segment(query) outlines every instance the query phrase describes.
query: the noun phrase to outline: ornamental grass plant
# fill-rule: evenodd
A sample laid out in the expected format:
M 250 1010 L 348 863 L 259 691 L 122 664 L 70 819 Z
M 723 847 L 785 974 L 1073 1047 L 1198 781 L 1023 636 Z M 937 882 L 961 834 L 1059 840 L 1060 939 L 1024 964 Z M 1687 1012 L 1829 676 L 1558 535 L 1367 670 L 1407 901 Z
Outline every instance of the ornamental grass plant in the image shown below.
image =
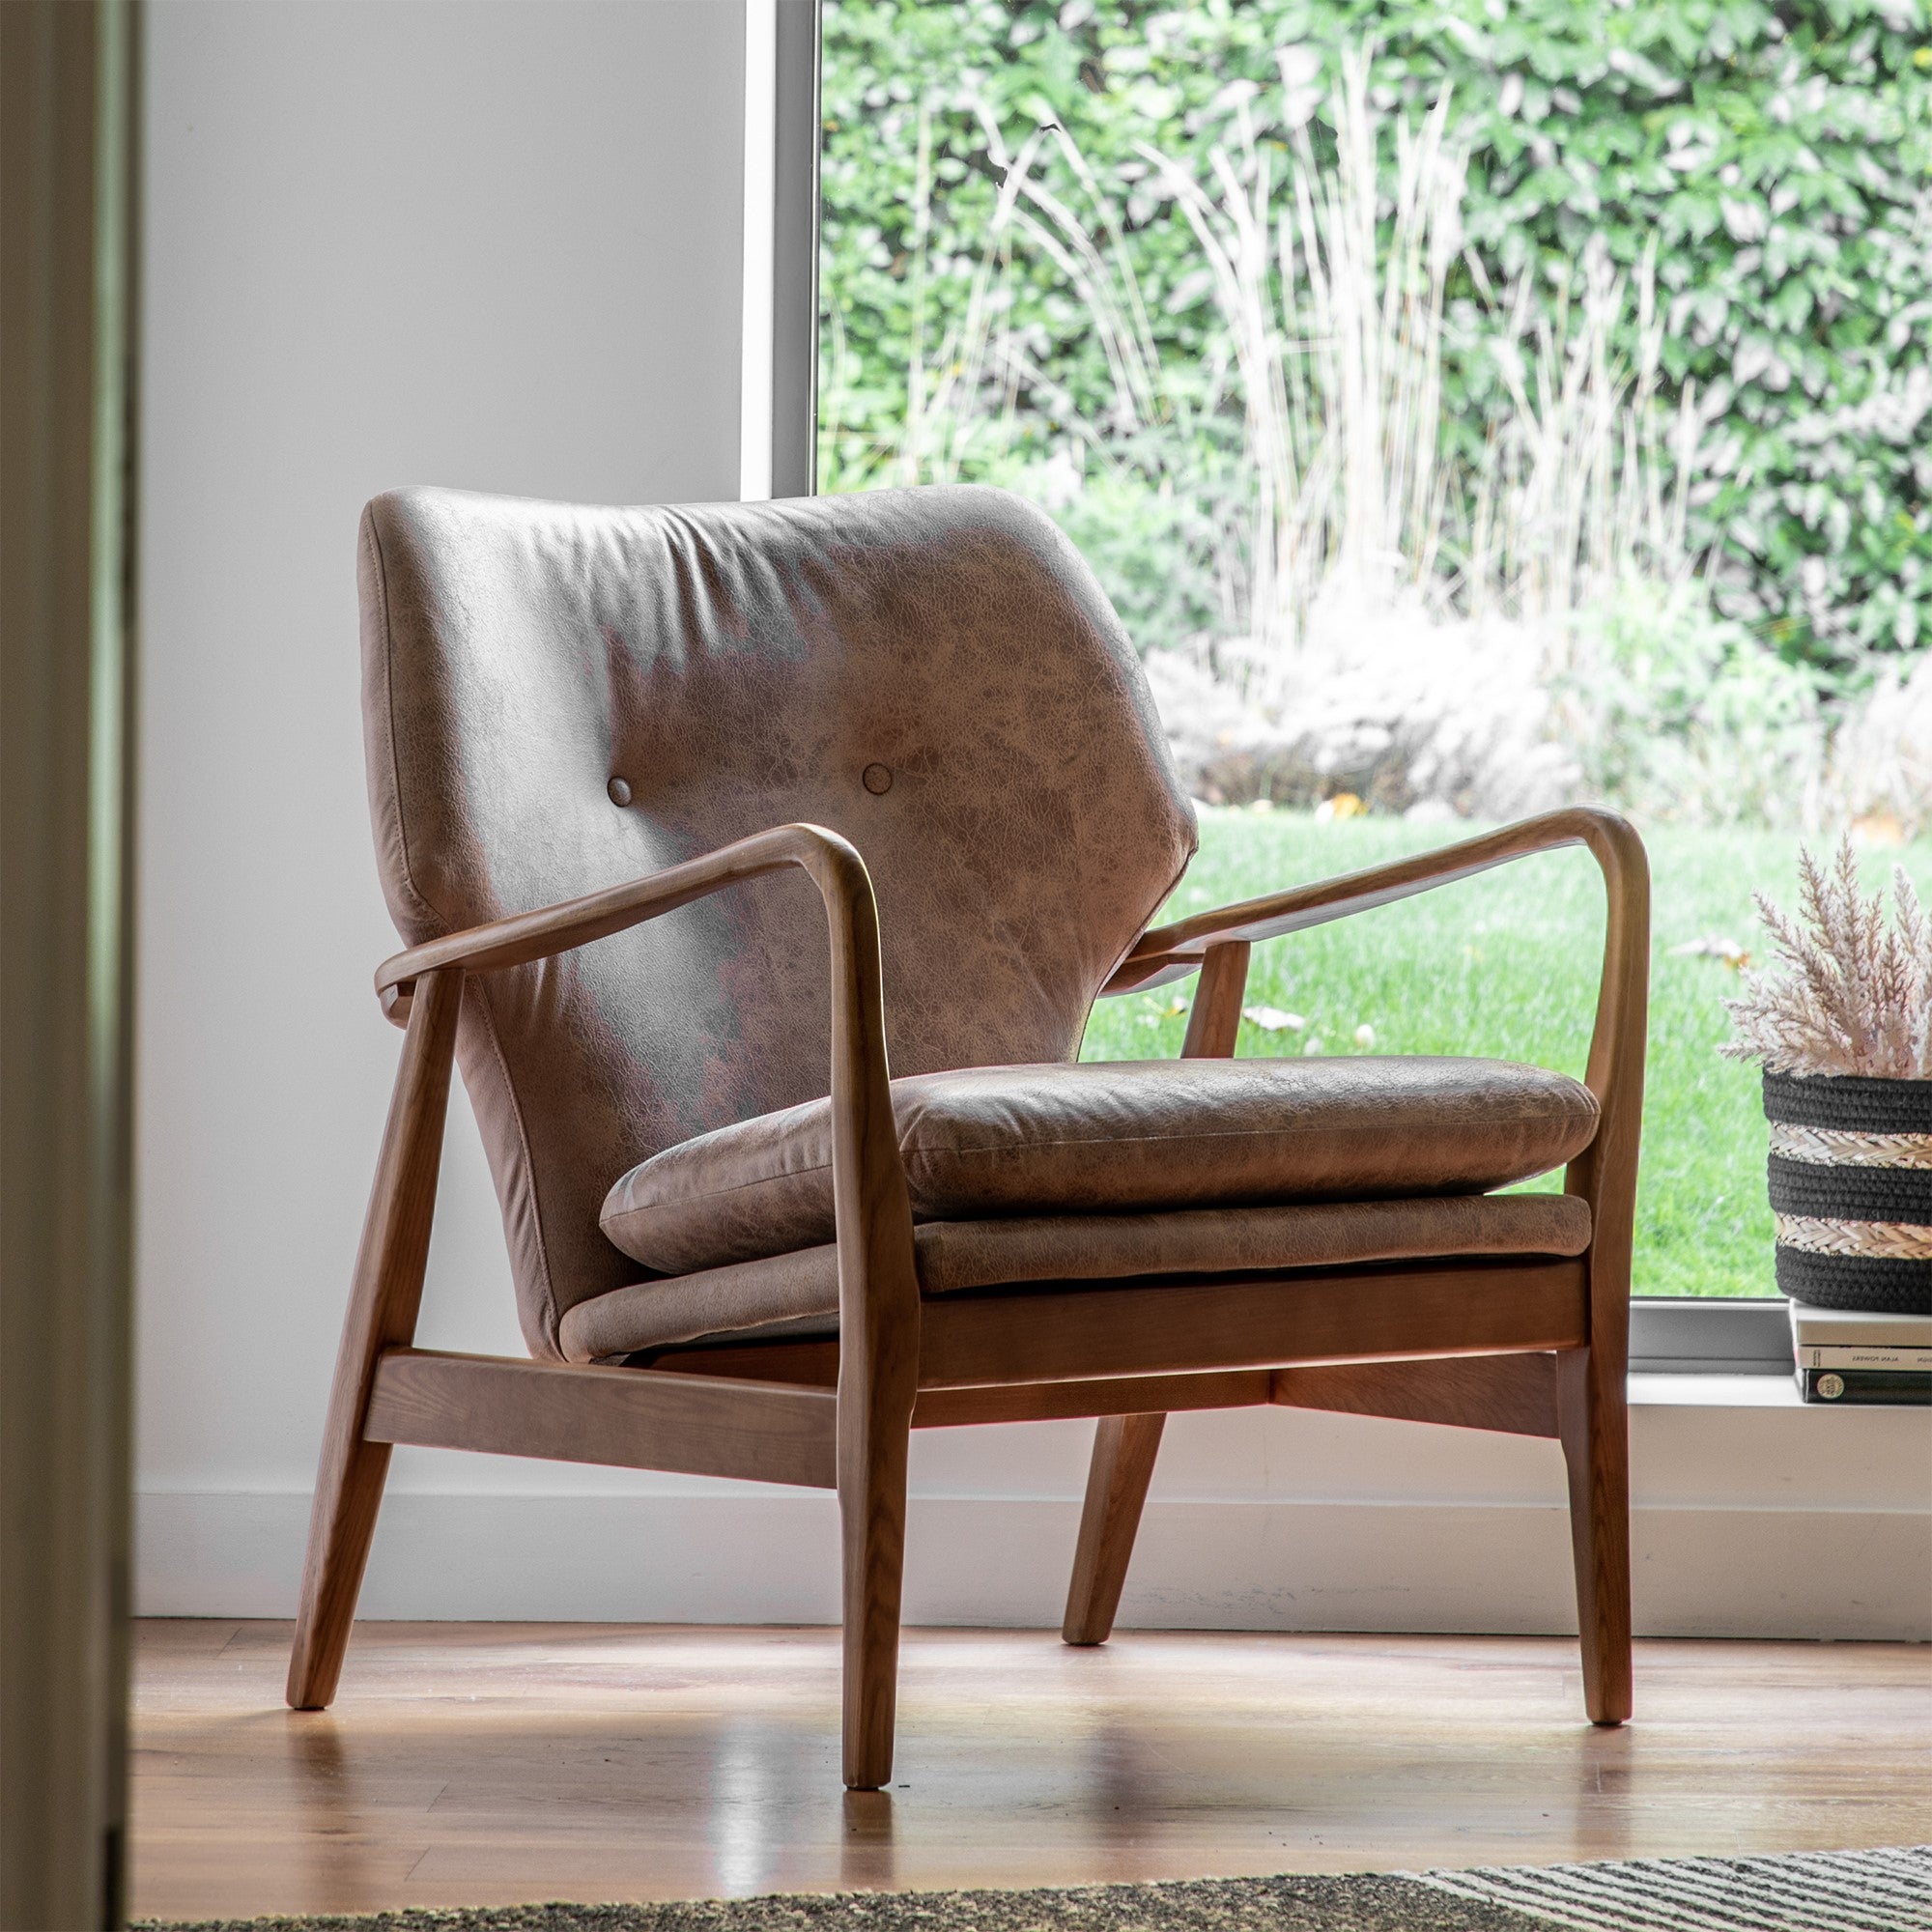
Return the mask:
M 1393 229 L 1398 140 L 1450 101 L 1444 143 L 1463 172 L 1461 232 L 1442 304 L 1448 320 L 1479 322 L 1497 291 L 1520 290 L 1542 325 L 1587 300 L 1586 243 L 1601 240 L 1614 272 L 1631 278 L 1655 251 L 1661 394 L 1673 409 L 1690 384 L 1709 418 L 1705 468 L 1688 505 L 1692 554 L 1715 554 L 1715 597 L 1769 651 L 1815 671 L 1833 696 L 1864 689 L 1876 659 L 1912 650 L 1919 636 L 1932 546 L 1924 424 L 1932 394 L 1924 317 L 1932 293 L 1932 51 L 1925 0 L 1557 0 L 1516 8 L 1486 0 L 829 0 L 825 38 L 825 295 L 847 376 L 824 440 L 826 475 L 851 477 L 891 458 L 916 400 L 903 385 L 915 309 L 925 336 L 920 366 L 936 382 L 952 368 L 940 351 L 967 306 L 1006 156 L 1049 125 L 1073 142 L 1102 192 L 1099 209 L 1053 154 L 1037 157 L 1105 256 L 1129 255 L 1165 383 L 1190 393 L 1197 428 L 1220 429 L 1215 372 L 1232 368 L 1222 317 L 1191 226 L 1142 150 L 1150 146 L 1218 199 L 1215 156 L 1265 148 L 1279 181 L 1304 133 L 1323 176 L 1339 175 L 1346 142 L 1326 110 L 1342 68 L 1373 37 L 1368 95 L 1378 118 L 1382 245 Z M 1048 250 L 1020 242 L 1001 281 L 1001 323 L 1050 384 L 1013 397 L 1015 453 L 1065 466 L 1067 440 L 1111 410 L 1118 376 L 1077 288 Z M 1459 457 L 1479 457 L 1504 385 L 1480 329 L 1452 341 L 1438 394 L 1442 439 Z M 1214 433 L 1191 438 L 1164 525 L 1151 504 L 1125 554 L 1157 528 L 1182 554 L 1198 537 L 1199 482 L 1228 453 Z M 1613 361 L 1638 368 L 1644 320 L 1632 302 L 1610 339 Z
M 980 124 L 985 166 L 1000 184 L 970 258 L 939 250 L 933 115 L 920 108 L 905 273 L 910 301 L 897 434 L 860 457 L 844 424 L 877 407 L 838 308 L 827 319 L 824 441 L 833 488 L 989 480 L 1041 500 L 1094 563 L 1144 652 L 1186 780 L 1207 800 L 1303 804 L 1348 789 L 1387 810 L 1498 818 L 1589 795 L 1664 817 L 1756 824 L 1813 808 L 1826 783 L 1824 725 L 1813 682 L 1719 612 L 1691 529 L 1691 501 L 1711 481 L 1707 415 L 1694 379 L 1664 394 L 1666 322 L 1654 248 L 1621 270 L 1599 236 L 1580 248 L 1577 296 L 1548 301 L 1529 265 L 1493 287 L 1465 242 L 1467 168 L 1447 90 L 1420 116 L 1390 115 L 1378 101 L 1373 44 L 1343 50 L 1325 93 L 1285 54 L 1274 112 L 1260 92 L 1236 102 L 1225 140 L 1187 164 L 1151 134 L 1108 182 L 1060 122 L 1042 123 L 1012 148 L 990 112 Z M 1143 290 L 1134 203 L 1170 208 L 1189 237 L 1206 335 L 1180 355 Z M 1075 384 L 1029 310 L 1028 292 L 1043 271 L 1060 284 L 1105 373 Z M 1480 445 L 1448 418 L 1451 370 L 1490 371 Z M 1480 298 L 1450 291 L 1473 272 Z

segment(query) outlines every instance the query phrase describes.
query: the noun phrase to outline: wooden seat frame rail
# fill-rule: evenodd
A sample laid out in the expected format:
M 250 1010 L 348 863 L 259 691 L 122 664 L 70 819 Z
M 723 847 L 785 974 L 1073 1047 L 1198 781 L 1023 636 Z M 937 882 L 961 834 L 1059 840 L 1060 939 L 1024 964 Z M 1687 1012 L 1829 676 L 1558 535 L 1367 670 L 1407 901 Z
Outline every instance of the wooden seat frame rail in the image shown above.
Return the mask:
M 1103 1642 L 1112 1627 L 1167 1412 L 1280 1404 L 1555 1437 L 1567 1462 L 1586 1711 L 1596 1723 L 1619 1724 L 1632 1711 L 1626 1382 L 1631 1242 L 1642 1091 L 1649 925 L 1647 864 L 1637 835 L 1614 813 L 1576 807 L 1435 851 L 1148 930 L 1103 990 L 1123 993 L 1200 971 L 1183 1054 L 1218 1058 L 1234 1053 L 1251 945 L 1556 847 L 1584 844 L 1603 867 L 1608 900 L 1605 956 L 1585 1078 L 1601 1108 L 1597 1135 L 1566 1171 L 1565 1189 L 1588 1202 L 1594 1235 L 1580 1258 L 1454 1261 L 921 1298 L 906 1181 L 891 1106 L 877 908 L 861 855 L 838 834 L 808 825 L 783 826 L 621 887 L 416 946 L 378 971 L 384 1010 L 407 1031 L 355 1269 L 326 1428 L 287 1692 L 291 1706 L 318 1710 L 334 1696 L 393 1444 L 420 1444 L 836 1489 L 843 1526 L 843 1780 L 854 1789 L 884 1785 L 892 1769 L 909 1432 L 916 1427 L 1085 1416 L 1099 1418 L 1063 1634 L 1069 1643 Z M 787 866 L 803 868 L 819 888 L 830 929 L 838 1339 L 683 1350 L 642 1369 L 441 1353 L 414 1349 L 464 979 L 557 954 Z

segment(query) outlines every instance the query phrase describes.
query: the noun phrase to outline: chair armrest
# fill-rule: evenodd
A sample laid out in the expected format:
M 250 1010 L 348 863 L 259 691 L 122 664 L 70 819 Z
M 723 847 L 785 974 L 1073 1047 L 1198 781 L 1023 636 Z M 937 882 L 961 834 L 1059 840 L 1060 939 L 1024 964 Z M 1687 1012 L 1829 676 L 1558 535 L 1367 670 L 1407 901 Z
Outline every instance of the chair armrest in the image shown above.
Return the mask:
M 496 921 L 410 949 L 386 961 L 376 973 L 376 988 L 391 1019 L 406 1022 L 415 980 L 432 972 L 485 973 L 531 962 L 607 937 L 750 878 L 793 866 L 807 872 L 820 891 L 831 939 L 833 1176 L 840 1291 L 842 1433 L 848 1387 L 859 1399 L 851 1410 L 855 1430 L 881 1400 L 911 1412 L 919 1346 L 919 1305 L 908 1192 L 891 1100 L 877 907 L 869 876 L 857 849 L 834 831 L 794 823 L 753 835 L 709 854 L 575 900 Z
M 1190 917 L 1145 932 L 1101 990 L 1111 996 L 1164 983 L 1200 968 L 1215 947 L 1249 945 L 1398 900 L 1535 853 L 1578 844 L 1588 847 L 1604 873 L 1607 905 L 1605 956 L 1584 1080 L 1601 1106 L 1598 1133 L 1568 1169 L 1566 1190 L 1590 1200 L 1598 1231 L 1596 1278 L 1627 1281 L 1643 1088 L 1649 956 L 1649 871 L 1642 840 L 1626 819 L 1601 808 L 1574 807 L 1540 814 L 1437 850 Z
M 469 974 L 498 970 L 555 955 L 655 918 L 739 882 L 794 865 L 810 872 L 832 913 L 836 905 L 848 913 L 862 899 L 869 910 L 876 943 L 876 911 L 863 860 L 847 840 L 823 828 L 800 824 L 778 827 L 747 838 L 697 858 L 591 895 L 471 927 L 410 949 L 384 962 L 374 980 L 386 1017 L 405 1025 L 414 980 L 423 973 L 455 966 Z
M 1254 943 L 1323 923 L 1469 877 L 1532 853 L 1581 843 L 1589 846 L 1608 872 L 1613 863 L 1628 867 L 1630 849 L 1642 866 L 1642 848 L 1634 830 L 1619 814 L 1582 806 L 1539 814 L 1480 837 L 1349 874 L 1288 889 L 1146 930 L 1101 990 L 1105 997 L 1145 989 L 1181 977 L 1199 967 L 1208 946 L 1233 941 Z M 1627 847 L 1621 862 L 1611 855 Z

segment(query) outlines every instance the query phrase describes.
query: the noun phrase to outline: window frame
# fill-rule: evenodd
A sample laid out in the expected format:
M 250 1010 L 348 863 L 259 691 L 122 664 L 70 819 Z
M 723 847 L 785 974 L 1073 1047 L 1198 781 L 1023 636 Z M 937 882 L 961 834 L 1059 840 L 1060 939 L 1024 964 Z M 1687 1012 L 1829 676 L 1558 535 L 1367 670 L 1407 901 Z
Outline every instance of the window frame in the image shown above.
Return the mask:
M 820 100 L 822 66 L 822 0 L 745 0 L 744 271 L 741 396 L 740 497 L 744 501 L 812 496 L 816 489 Z

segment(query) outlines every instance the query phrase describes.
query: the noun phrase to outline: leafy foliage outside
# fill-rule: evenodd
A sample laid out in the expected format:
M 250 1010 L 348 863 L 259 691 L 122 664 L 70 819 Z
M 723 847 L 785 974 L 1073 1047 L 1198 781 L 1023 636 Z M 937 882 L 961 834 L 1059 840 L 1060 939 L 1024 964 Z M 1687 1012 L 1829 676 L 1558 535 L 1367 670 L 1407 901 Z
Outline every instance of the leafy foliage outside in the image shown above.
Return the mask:
M 1916 649 L 1932 596 L 1932 450 L 1923 432 L 1932 403 L 1932 35 L 1920 0 L 1539 0 L 1532 6 L 1491 0 L 833 0 L 826 20 L 824 120 L 825 483 L 835 489 L 923 478 L 916 417 L 958 349 L 1007 169 L 1048 123 L 1070 137 L 1040 159 L 1042 186 L 1080 213 L 1094 263 L 1068 242 L 1013 252 L 997 294 L 1025 364 L 985 371 L 1003 411 L 1001 449 L 952 451 L 951 474 L 1012 481 L 1017 469 L 1052 501 L 1055 467 L 1073 470 L 1056 504 L 1146 644 L 1172 644 L 1228 622 L 1211 527 L 1238 480 L 1242 426 L 1225 327 L 1196 236 L 1149 147 L 1205 185 L 1231 156 L 1273 156 L 1279 180 L 1299 138 L 1322 165 L 1336 156 L 1331 96 L 1349 50 L 1374 41 L 1370 91 L 1389 166 L 1402 130 L 1441 101 L 1463 166 L 1461 246 L 1446 272 L 1439 435 L 1448 452 L 1475 464 L 1507 398 L 1492 338 L 1503 292 L 1528 290 L 1542 326 L 1561 333 L 1585 299 L 1593 251 L 1629 277 L 1653 264 L 1660 400 L 1695 412 L 1702 435 L 1686 532 L 1715 589 L 1718 611 L 1829 694 L 1867 679 L 1874 659 Z M 1164 422 L 1120 423 L 1121 374 L 1091 299 L 1122 256 L 1160 366 Z M 1169 444 L 1127 475 L 1117 460 L 1084 474 L 1083 424 Z M 1644 318 L 1629 303 L 1612 323 L 1624 366 L 1642 362 Z

